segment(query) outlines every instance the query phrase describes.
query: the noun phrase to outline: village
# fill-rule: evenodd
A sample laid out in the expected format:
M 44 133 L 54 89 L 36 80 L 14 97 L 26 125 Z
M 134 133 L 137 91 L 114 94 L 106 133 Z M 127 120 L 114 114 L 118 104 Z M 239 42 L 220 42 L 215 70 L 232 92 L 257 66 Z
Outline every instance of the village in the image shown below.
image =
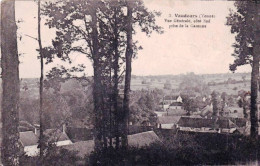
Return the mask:
M 158 127 L 164 129 L 176 129 L 182 131 L 205 132 L 218 133 L 243 134 L 248 135 L 250 126 L 248 122 L 247 118 L 244 118 L 243 109 L 238 106 L 227 106 L 225 102 L 222 114 L 220 117 L 220 110 L 218 110 L 217 114 L 213 116 L 213 105 L 210 101 L 208 106 L 206 100 L 211 100 L 211 95 L 209 98 L 203 97 L 201 101 L 203 106 L 196 111 L 187 116 L 187 112 L 184 108 L 181 96 L 166 96 L 159 105 L 162 107 L 162 112 L 156 112 L 158 119 Z M 239 95 L 236 100 L 239 101 L 240 99 Z M 246 111 L 249 112 L 249 110 Z
M 171 93 L 178 94 L 177 90 L 170 90 L 171 92 L 165 86 L 161 89 L 169 93 L 163 93 L 157 97 L 155 104 L 156 109 L 149 110 L 155 114 L 155 120 L 144 120 L 139 123 L 130 120 L 129 123 L 128 136 L 129 146 L 138 147 L 145 147 L 156 142 L 161 142 L 171 135 L 176 135 L 179 133 L 187 133 L 227 135 L 232 137 L 232 135 L 250 135 L 250 130 L 249 113 L 250 109 L 249 105 L 250 101 L 250 91 L 240 90 L 246 85 L 243 85 L 241 89 L 236 90 L 237 94 L 218 93 L 214 91 L 210 94 L 206 95 L 182 93 L 178 95 L 170 95 Z M 58 128 L 51 128 L 45 131 L 48 136 L 49 134 L 49 141 L 54 142 L 56 146 L 71 151 L 78 151 L 77 155 L 82 158 L 91 154 L 94 149 L 94 143 L 93 126 L 84 120 L 68 121 L 64 123 Z M 24 121 L 20 121 L 20 142 L 26 155 L 31 156 L 35 156 L 39 155 L 38 141 L 39 137 L 39 125 L 23 120 Z M 75 91 L 82 91 L 82 88 L 86 91 L 89 89 L 86 86 L 78 89 L 74 87 L 78 83 L 75 81 L 69 81 L 61 85 L 61 91 L 65 90 L 70 91 L 70 86 Z M 136 93 L 147 93 L 151 95 L 151 92 L 160 91 L 156 89 L 142 90 L 140 91 L 136 89 L 131 94 L 136 97 Z M 33 88 L 30 88 L 23 90 L 25 94 Z M 162 81 L 162 83 L 169 84 L 169 81 Z M 24 81 L 23 85 L 29 84 L 29 82 Z M 229 82 L 230 85 L 237 83 L 235 82 Z M 135 99 L 137 103 L 142 99 Z M 208 85 L 213 86 L 211 82 L 209 81 Z M 31 87 L 33 87 L 33 83 L 31 83 Z M 169 134 L 161 134 L 165 132 Z
M 260 165 L 260 136 L 260 114 L 259 81 L 260 59 L 259 55 L 260 41 L 256 36 L 260 36 L 260 7 L 258 1 L 186 1 L 102 0 L 31 1 L 3 0 L 1 4 L 1 38 L 0 121 L 0 166 L 43 166 L 134 165 Z

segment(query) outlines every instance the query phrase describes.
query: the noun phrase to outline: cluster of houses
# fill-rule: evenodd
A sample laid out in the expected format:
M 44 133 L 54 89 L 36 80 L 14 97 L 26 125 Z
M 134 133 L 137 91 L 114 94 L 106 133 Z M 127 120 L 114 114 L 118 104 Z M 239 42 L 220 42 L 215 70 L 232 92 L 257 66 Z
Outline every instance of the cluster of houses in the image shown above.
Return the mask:
M 213 108 L 212 104 L 204 106 L 204 107 L 188 116 L 183 104 L 183 98 L 179 95 L 177 96 L 165 96 L 160 103 L 162 110 L 161 112 L 156 112 L 158 120 L 155 128 L 159 129 L 173 129 L 176 131 L 201 132 L 206 133 L 217 133 L 240 134 L 248 134 L 250 127 L 248 120 L 244 118 L 243 109 L 238 107 L 229 107 L 225 106 L 224 109 L 223 116 L 212 118 Z M 72 151 L 77 151 L 78 156 L 83 159 L 86 155 L 89 155 L 94 149 L 93 130 L 82 127 L 69 127 L 64 125 L 59 129 L 51 129 L 45 130 L 45 134 L 48 136 L 48 140 L 57 146 Z M 20 122 L 20 142 L 26 155 L 31 156 L 37 156 L 39 153 L 38 143 L 39 137 L 39 126 L 30 124 L 27 122 Z M 132 128 L 135 126 L 130 126 L 130 129 L 135 132 L 129 132 L 128 139 L 130 146 L 140 147 L 145 146 L 157 141 L 161 140 L 152 129 L 136 128 Z
M 182 131 L 200 132 L 217 133 L 228 133 L 233 134 L 237 133 L 244 134 L 249 134 L 250 125 L 247 119 L 244 119 L 243 108 L 237 107 L 231 107 L 225 106 L 223 110 L 223 115 L 221 116 L 213 117 L 213 108 L 212 104 L 204 106 L 200 109 L 188 116 L 186 111 L 183 106 L 183 100 L 180 95 L 178 96 L 165 96 L 160 103 L 160 107 L 162 108 L 162 112 L 156 112 L 158 119 L 157 124 L 157 128 L 164 129 L 174 129 Z M 201 100 L 205 101 L 208 99 L 204 98 Z
M 170 109 L 183 109 L 183 102 L 181 96 L 167 96 L 163 97 L 163 98 L 159 105 L 160 105 L 161 108 L 165 111 L 166 111 Z
M 81 162 L 86 158 L 84 157 L 91 154 L 94 150 L 94 146 L 93 133 L 92 129 L 85 128 L 79 127 L 69 127 L 63 124 L 62 129 L 49 129 L 45 130 L 44 134 L 49 138 L 47 139 L 48 143 L 54 143 L 58 148 L 62 148 L 71 151 L 76 151 L 78 157 L 82 159 Z M 20 129 L 20 140 L 19 140 L 25 154 L 29 156 L 35 156 L 39 155 L 39 149 L 38 145 L 39 135 L 39 125 L 32 125 L 25 121 L 21 121 L 19 129 Z M 151 128 L 136 128 L 136 127 L 130 130 L 133 132 L 129 132 L 128 138 L 128 142 L 129 146 L 138 147 L 142 147 L 147 146 L 155 142 L 160 141 L 160 138 L 156 134 Z M 130 126 L 131 129 L 134 126 Z

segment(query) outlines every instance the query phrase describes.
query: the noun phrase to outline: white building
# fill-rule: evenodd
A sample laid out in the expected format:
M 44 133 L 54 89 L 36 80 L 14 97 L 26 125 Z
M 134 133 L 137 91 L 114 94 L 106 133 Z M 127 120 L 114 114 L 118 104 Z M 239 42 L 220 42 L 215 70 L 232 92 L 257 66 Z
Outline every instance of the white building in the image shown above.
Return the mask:
M 36 129 L 34 133 L 33 131 L 20 132 L 20 142 L 23 148 L 24 148 L 24 152 L 29 156 L 37 156 L 39 153 L 38 143 L 39 135 L 39 131 L 38 133 Z M 72 144 L 72 142 L 69 138 L 65 132 L 65 130 L 61 131 L 58 129 L 48 129 L 44 131 L 44 134 L 49 136 L 49 140 L 48 141 L 53 143 L 57 145 L 55 146 L 61 146 L 68 145 Z
M 24 153 L 25 151 L 26 155 L 31 156 L 37 156 L 39 152 L 38 145 L 38 138 L 33 131 L 28 131 L 24 132 L 21 132 L 19 133 L 20 137 L 20 142 L 23 148 L 24 148 Z

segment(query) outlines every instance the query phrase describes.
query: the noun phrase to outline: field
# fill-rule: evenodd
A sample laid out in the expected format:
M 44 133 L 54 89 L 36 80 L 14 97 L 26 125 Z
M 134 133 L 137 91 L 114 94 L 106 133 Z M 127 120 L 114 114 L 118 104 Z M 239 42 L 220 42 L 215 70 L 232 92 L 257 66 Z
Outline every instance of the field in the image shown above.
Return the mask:
M 237 73 L 233 74 L 227 73 L 229 74 L 212 74 L 198 75 L 203 82 L 203 83 L 207 84 L 211 82 L 215 82 L 217 84 L 213 86 L 209 86 L 210 91 L 215 91 L 213 90 L 220 92 L 220 93 L 225 92 L 230 95 L 235 95 L 237 94 L 239 90 L 243 90 L 250 91 L 250 73 Z M 166 94 L 178 94 L 179 92 L 180 82 L 181 84 L 183 77 L 186 75 L 162 75 L 158 76 L 134 76 L 132 77 L 131 86 L 131 90 L 135 91 L 144 89 L 147 90 L 158 89 L 162 89 L 165 93 Z M 28 95 L 33 98 L 37 98 L 39 93 L 38 87 L 39 81 L 37 78 L 24 78 L 22 79 L 21 80 L 21 92 L 24 92 L 26 87 L 27 88 L 26 92 L 31 95 Z M 235 83 L 224 84 L 223 82 L 227 81 L 229 79 L 239 81 L 241 82 Z M 165 82 L 166 83 L 170 83 L 171 85 L 171 89 L 164 89 Z M 244 75 L 245 79 L 243 83 L 242 78 Z M 65 87 L 69 90 L 71 88 L 67 87 Z
M 220 92 L 220 93 L 225 92 L 230 95 L 237 95 L 239 90 L 243 90 L 250 91 L 250 73 L 229 73 L 225 74 L 213 74 L 197 75 L 202 81 L 204 83 L 208 85 L 210 83 L 214 81 L 215 85 L 208 86 L 211 92 L 215 90 L 215 91 Z M 166 93 L 178 93 L 180 85 L 181 81 L 182 83 L 182 78 L 186 75 L 175 75 L 177 76 L 169 75 L 165 76 L 134 76 L 131 83 L 131 88 L 134 92 L 136 90 L 147 89 L 151 89 L 149 90 L 155 89 L 155 88 L 164 90 Z M 166 83 L 170 83 L 171 85 L 171 90 L 165 90 L 164 88 L 164 84 Z M 228 83 L 224 83 L 228 81 L 228 80 L 232 80 L 236 82 Z

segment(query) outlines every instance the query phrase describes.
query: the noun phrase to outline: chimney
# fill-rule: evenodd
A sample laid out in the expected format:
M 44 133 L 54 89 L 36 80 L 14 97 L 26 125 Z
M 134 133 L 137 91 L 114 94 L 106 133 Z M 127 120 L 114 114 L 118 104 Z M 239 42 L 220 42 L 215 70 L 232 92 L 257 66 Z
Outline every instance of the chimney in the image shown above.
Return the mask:
M 65 135 L 66 133 L 66 124 L 63 124 L 62 129 L 62 131 Z
M 37 135 L 37 128 L 35 126 L 34 130 L 34 134 Z

